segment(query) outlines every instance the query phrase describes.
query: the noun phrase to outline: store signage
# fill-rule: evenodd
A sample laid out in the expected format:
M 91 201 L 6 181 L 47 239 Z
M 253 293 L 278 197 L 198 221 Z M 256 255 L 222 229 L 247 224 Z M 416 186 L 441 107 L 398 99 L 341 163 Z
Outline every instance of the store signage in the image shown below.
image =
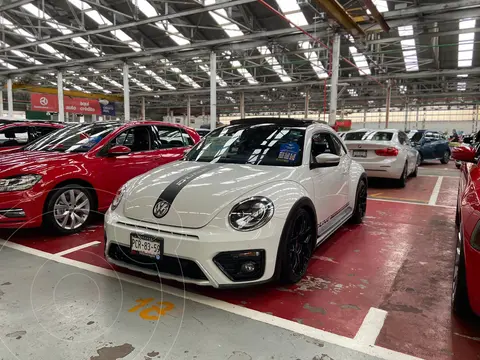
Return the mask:
M 90 99 L 64 97 L 64 108 L 65 112 L 80 114 L 91 114 L 102 115 L 102 110 L 99 101 Z M 58 98 L 56 95 L 32 93 L 31 96 L 31 110 L 49 112 L 58 112 Z
M 105 105 L 101 104 L 100 103 L 101 109 L 101 111 L 102 115 L 111 116 L 116 116 L 115 107 L 115 103 L 109 103 Z

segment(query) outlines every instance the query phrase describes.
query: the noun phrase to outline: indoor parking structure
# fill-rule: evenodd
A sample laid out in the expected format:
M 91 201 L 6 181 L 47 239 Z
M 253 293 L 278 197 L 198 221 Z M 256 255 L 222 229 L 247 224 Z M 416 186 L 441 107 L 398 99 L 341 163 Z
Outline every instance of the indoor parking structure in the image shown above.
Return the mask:
M 310 0 L 192 0 L 181 2 L 143 0 L 11 0 L 0 3 L 0 245 L 0 359 L 128 359 L 287 359 L 316 360 L 379 359 L 474 360 L 480 358 L 480 275 L 478 135 L 479 124 L 477 20 L 480 15 L 480 1 Z

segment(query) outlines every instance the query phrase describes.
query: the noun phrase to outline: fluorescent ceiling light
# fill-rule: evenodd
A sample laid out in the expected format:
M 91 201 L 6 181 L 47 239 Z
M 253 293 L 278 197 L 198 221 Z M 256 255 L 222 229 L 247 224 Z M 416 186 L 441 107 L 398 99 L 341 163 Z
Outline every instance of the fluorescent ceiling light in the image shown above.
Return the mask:
M 373 2 L 379 12 L 386 12 L 390 9 L 388 9 L 388 5 L 386 0 L 373 0 Z
M 460 74 L 462 75 L 457 75 L 457 77 L 462 78 L 466 78 L 470 75 L 466 74 Z
M 466 91 L 467 84 L 465 83 L 467 82 L 458 82 L 457 85 L 457 91 Z
M 354 97 L 358 97 L 358 94 L 355 89 L 350 88 L 348 89 L 347 90 L 350 96 Z

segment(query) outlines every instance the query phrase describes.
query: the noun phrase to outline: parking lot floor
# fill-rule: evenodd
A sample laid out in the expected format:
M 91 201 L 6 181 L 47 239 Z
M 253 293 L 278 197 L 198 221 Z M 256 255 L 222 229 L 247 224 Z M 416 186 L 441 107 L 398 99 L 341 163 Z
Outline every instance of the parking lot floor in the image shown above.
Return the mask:
M 383 182 L 370 184 L 367 214 L 363 225 L 345 225 L 316 251 L 304 279 L 294 286 L 282 287 L 277 284 L 268 284 L 247 289 L 223 290 L 190 286 L 184 287 L 179 283 L 162 281 L 163 287 L 211 300 L 223 310 L 242 316 L 248 314 L 247 318 L 270 324 L 298 334 L 324 340 L 324 336 L 334 336 L 341 343 L 331 343 L 349 348 L 370 342 L 383 351 L 387 349 L 427 359 L 480 359 L 480 321 L 473 319 L 457 319 L 450 312 L 450 296 L 455 242 L 454 215 L 459 171 L 450 164 L 446 171 L 443 165 L 431 164 L 420 168 L 420 176 L 409 180 L 405 189 L 397 189 Z M 103 229 L 100 222 L 80 234 L 69 237 L 55 238 L 33 231 L 22 231 L 9 238 L 8 246 L 44 254 L 57 254 L 55 259 L 92 271 L 117 272 L 153 284 L 158 280 L 111 267 L 103 258 Z M 305 359 L 315 358 L 325 360 L 315 352 Z M 384 194 L 383 198 L 373 196 L 380 188 Z M 366 336 L 364 331 L 369 323 L 370 329 Z M 5 233 L 2 237 L 6 239 L 11 234 Z M 360 354 L 367 354 L 362 347 Z M 254 359 L 269 358 L 253 356 Z

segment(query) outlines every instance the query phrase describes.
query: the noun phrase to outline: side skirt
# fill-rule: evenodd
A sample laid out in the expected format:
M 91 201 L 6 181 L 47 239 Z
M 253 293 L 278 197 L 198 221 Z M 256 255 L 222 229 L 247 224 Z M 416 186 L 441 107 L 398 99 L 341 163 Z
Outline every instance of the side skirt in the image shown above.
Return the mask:
M 320 245 L 339 228 L 349 220 L 353 213 L 353 209 L 350 204 L 346 204 L 346 206 L 340 210 L 339 214 L 334 214 L 326 223 L 320 226 L 317 231 L 317 239 L 316 248 Z

